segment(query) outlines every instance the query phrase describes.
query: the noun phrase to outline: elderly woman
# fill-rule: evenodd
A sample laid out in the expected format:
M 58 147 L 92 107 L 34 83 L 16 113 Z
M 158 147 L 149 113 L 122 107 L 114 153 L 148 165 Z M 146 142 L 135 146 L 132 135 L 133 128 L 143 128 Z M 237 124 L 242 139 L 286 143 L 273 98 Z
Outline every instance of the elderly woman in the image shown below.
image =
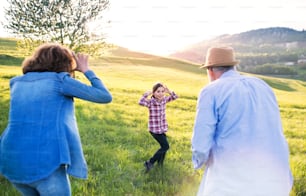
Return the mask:
M 74 111 L 74 97 L 85 100 L 98 103 L 111 103 L 112 97 L 110 93 L 93 71 L 89 69 L 88 60 L 88 56 L 83 54 L 75 54 L 63 46 L 56 44 L 44 44 L 38 48 L 34 54 L 23 62 L 23 75 L 12 78 L 10 82 L 10 108 L 8 125 L 3 134 L 0 141 L 0 173 L 6 177 L 23 195 L 38 195 L 42 196 L 51 195 L 57 195 L 66 196 L 71 195 L 70 180 L 69 182 L 68 174 L 81 178 L 87 178 L 87 168 L 83 153 Z M 82 72 L 92 85 L 87 85 L 71 77 L 74 71 Z

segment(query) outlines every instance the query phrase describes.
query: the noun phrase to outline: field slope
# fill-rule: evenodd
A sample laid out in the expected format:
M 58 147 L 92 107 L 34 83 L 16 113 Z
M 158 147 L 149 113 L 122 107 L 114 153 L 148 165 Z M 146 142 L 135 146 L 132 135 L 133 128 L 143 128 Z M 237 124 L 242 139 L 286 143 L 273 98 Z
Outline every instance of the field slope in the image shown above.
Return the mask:
M 84 150 L 89 169 L 89 179 L 85 181 L 71 178 L 73 195 L 85 196 L 98 195 L 106 196 L 113 195 L 140 195 L 162 195 L 189 196 L 196 194 L 203 171 L 194 171 L 191 162 L 190 142 L 198 92 L 207 82 L 206 73 L 195 65 L 180 61 L 149 55 L 133 54 L 129 51 L 114 53 L 99 59 L 91 59 L 90 63 L 93 69 L 102 79 L 113 95 L 113 103 L 106 105 L 101 105 L 75 99 L 77 118 Z M 262 77 L 275 91 L 280 107 L 285 134 L 290 146 L 290 162 L 295 180 L 294 188 L 291 195 L 306 195 L 306 131 L 306 83 L 301 81 L 268 77 Z M 169 137 L 170 149 L 167 155 L 164 168 L 155 168 L 147 174 L 144 173 L 143 163 L 158 147 L 157 143 L 152 139 L 147 130 L 148 110 L 138 105 L 138 101 L 142 94 L 151 88 L 153 84 L 158 81 L 163 82 L 181 97 L 167 106 L 167 117 L 169 125 Z M 14 40 L 0 39 L 0 133 L 6 128 L 9 109 L 9 78 L 21 74 L 20 65 L 23 58 L 15 49 Z M 13 196 L 18 194 L 6 180 L 0 176 L 0 195 L 6 195 Z M 83 75 L 77 73 L 76 77 L 82 81 L 86 81 Z

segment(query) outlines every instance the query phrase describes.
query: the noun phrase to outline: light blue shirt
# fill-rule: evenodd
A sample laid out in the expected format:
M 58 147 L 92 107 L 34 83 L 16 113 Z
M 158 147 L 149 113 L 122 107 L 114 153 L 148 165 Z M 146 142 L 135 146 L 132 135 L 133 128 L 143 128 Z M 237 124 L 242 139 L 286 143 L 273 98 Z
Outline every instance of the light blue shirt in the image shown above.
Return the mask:
M 74 111 L 74 97 L 98 103 L 106 103 L 111 102 L 112 96 L 102 82 L 93 71 L 88 71 L 84 74 L 91 83 L 91 86 L 74 79 L 66 72 L 59 73 L 51 72 L 29 72 L 24 75 L 13 78 L 10 82 L 10 109 L 8 126 L 3 133 L 0 142 L 0 173 L 12 182 L 21 183 L 30 183 L 45 178 L 55 171 L 62 164 L 68 164 L 68 174 L 81 178 L 87 178 L 87 167 L 82 148 Z
M 278 196 L 288 196 L 292 186 L 292 178 L 289 166 L 289 155 L 288 146 L 283 134 L 279 108 L 274 94 L 270 87 L 263 81 L 254 77 L 243 76 L 234 70 L 229 70 L 218 79 L 203 88 L 199 95 L 192 139 L 192 159 L 195 169 L 200 169 L 203 165 L 207 166 L 197 195 L 214 196 Z

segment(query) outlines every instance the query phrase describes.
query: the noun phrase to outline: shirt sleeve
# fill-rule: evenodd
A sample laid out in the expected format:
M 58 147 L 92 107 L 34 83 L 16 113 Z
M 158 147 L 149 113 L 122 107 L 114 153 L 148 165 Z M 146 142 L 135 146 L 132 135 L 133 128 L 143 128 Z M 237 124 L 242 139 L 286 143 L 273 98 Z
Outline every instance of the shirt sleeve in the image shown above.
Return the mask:
M 98 103 L 108 103 L 112 101 L 112 96 L 108 89 L 104 86 L 103 82 L 99 79 L 93 71 L 89 70 L 88 71 L 84 73 L 85 77 L 90 81 L 91 85 L 87 85 L 75 79 L 70 77 L 69 74 L 64 74 L 62 77 L 63 86 L 62 87 L 62 91 L 65 95 L 79 98 L 85 100 Z
M 142 106 L 149 107 L 150 106 L 150 102 L 147 98 L 149 95 L 149 93 L 144 93 L 142 97 L 140 99 L 138 103 L 140 103 L 138 104 Z
M 211 149 L 214 144 L 214 135 L 217 121 L 217 117 L 216 113 L 213 108 L 214 104 L 214 100 L 212 96 L 204 89 L 200 94 L 197 105 L 196 115 L 194 124 L 192 140 L 192 160 L 195 170 L 200 168 L 209 161 L 210 153 Z
M 169 94 L 171 95 L 166 97 L 166 102 L 169 102 L 177 99 L 178 97 L 178 95 L 174 92 L 173 91 Z

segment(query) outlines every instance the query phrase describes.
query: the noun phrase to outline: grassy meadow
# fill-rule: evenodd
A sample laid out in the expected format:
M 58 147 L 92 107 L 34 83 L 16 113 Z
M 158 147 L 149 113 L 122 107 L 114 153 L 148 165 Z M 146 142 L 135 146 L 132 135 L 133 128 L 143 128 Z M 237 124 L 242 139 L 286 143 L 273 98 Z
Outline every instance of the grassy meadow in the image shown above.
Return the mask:
M 175 60 L 151 56 L 142 57 L 118 56 L 108 56 L 103 58 L 90 60 L 91 67 L 101 78 L 113 95 L 113 102 L 106 105 L 97 104 L 75 99 L 76 114 L 84 151 L 89 169 L 89 180 L 81 180 L 71 177 L 72 191 L 74 196 L 156 196 L 192 196 L 196 194 L 204 170 L 194 171 L 191 162 L 191 139 L 197 96 L 201 88 L 208 82 L 204 71 L 199 69 L 198 66 Z M 261 77 L 272 87 L 277 96 L 279 103 L 285 135 L 290 147 L 290 163 L 295 181 L 291 196 L 297 196 L 306 195 L 306 82 L 295 80 L 267 77 Z M 138 105 L 138 101 L 144 92 L 151 89 L 152 85 L 157 81 L 161 81 L 178 94 L 180 98 L 167 104 L 167 117 L 169 125 L 168 137 L 170 146 L 163 169 L 157 167 L 148 173 L 144 172 L 143 162 L 147 159 L 157 150 L 159 146 L 147 131 L 148 112 L 147 108 Z M 20 64 L 24 58 L 17 53 L 14 40 L 0 39 L 0 133 L 4 130 L 7 124 L 9 108 L 9 81 L 13 76 L 21 75 Z M 6 179 L 0 176 L 0 195 L 7 196 L 19 195 Z M 76 77 L 86 83 L 85 77 L 77 72 Z

